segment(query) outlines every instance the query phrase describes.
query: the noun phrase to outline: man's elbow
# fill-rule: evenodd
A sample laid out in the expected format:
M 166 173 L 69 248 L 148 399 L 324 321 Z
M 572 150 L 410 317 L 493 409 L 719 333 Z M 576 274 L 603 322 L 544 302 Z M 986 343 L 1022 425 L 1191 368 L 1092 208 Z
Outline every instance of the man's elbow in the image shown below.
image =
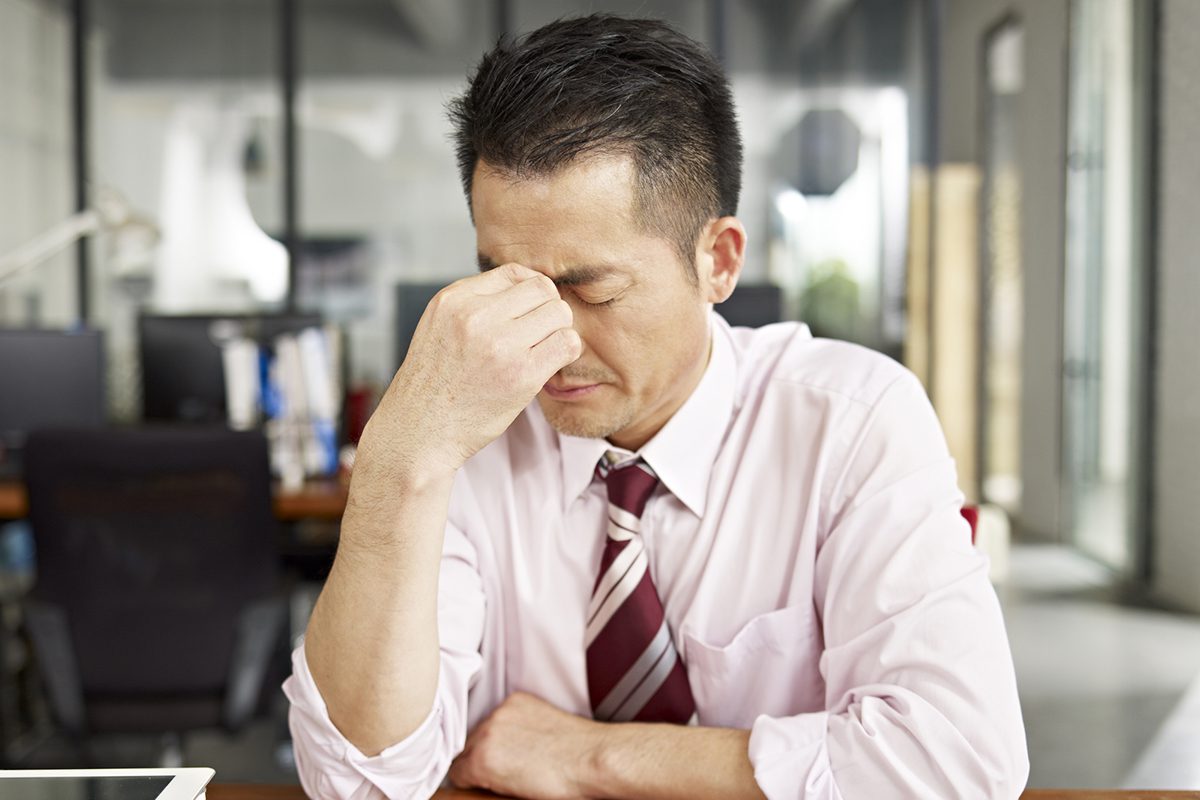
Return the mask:
M 991 796 L 997 799 L 1012 800 L 1019 797 L 1025 788 L 1029 777 L 1030 761 L 1023 736 L 1019 743 L 1013 743 L 1002 756 L 995 790 Z
M 1015 732 L 1005 734 L 1000 732 L 985 742 L 976 744 L 973 753 L 977 768 L 967 772 L 979 776 L 980 785 L 976 787 L 959 787 L 964 792 L 959 796 L 975 796 L 992 800 L 1016 800 L 1026 787 L 1030 766 L 1029 758 L 1023 731 L 1019 729 Z

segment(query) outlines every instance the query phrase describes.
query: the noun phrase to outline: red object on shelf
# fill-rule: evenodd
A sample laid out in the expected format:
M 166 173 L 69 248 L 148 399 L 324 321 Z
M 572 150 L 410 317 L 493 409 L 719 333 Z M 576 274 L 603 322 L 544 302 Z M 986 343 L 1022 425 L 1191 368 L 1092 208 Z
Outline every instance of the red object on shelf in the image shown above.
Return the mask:
M 350 388 L 346 393 L 344 409 L 345 430 L 345 442 L 357 444 L 373 409 L 372 400 L 374 393 L 370 387 L 365 385 L 357 385 Z

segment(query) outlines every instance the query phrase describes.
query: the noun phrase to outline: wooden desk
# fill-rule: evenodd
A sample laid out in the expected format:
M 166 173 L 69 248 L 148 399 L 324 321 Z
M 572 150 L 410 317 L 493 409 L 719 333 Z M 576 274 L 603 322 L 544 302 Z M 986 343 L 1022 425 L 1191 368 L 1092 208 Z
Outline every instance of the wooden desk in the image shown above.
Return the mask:
M 298 492 L 284 492 L 277 485 L 274 490 L 273 503 L 274 514 L 280 521 L 295 521 L 303 519 L 339 519 L 344 511 L 348 490 L 347 486 L 336 480 L 308 481 Z M 0 520 L 24 518 L 28 512 L 28 502 L 25 488 L 22 483 L 13 481 L 0 482 Z
M 208 800 L 308 800 L 299 786 L 256 785 L 248 784 L 212 784 L 207 789 L 206 796 Z M 434 796 L 439 800 L 480 800 L 480 798 L 496 798 L 494 795 L 451 790 L 440 791 Z
M 1200 792 L 1096 790 L 1029 789 L 1021 795 L 1021 800 L 1200 800 Z M 215 784 L 208 787 L 207 800 L 305 800 L 305 795 L 298 786 L 282 786 L 235 784 Z M 440 791 L 434 796 L 439 800 L 477 800 L 494 795 L 457 791 Z
M 296 521 L 306 519 L 320 519 L 335 520 L 341 517 L 345 509 L 348 493 L 348 485 L 336 479 L 308 481 L 299 491 L 285 492 L 277 484 L 273 490 L 273 507 L 275 517 L 282 521 Z

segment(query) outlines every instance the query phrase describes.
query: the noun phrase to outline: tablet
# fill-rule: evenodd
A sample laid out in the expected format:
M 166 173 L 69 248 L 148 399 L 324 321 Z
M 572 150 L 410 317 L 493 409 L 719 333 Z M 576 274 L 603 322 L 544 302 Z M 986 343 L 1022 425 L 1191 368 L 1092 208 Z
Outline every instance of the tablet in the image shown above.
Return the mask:
M 215 774 L 212 768 L 180 768 L 176 769 L 99 769 L 77 770 L 0 770 L 0 799 L 13 800 L 203 800 L 205 787 Z

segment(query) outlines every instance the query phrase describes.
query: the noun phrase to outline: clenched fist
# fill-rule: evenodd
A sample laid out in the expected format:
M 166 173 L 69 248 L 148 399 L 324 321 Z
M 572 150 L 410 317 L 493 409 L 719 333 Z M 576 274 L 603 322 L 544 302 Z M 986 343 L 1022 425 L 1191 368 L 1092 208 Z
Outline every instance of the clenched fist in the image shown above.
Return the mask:
M 505 264 L 482 274 L 457 281 L 439 292 L 428 306 L 417 327 L 405 359 L 371 419 L 359 446 L 369 454 L 389 459 L 395 468 L 416 476 L 429 471 L 441 474 L 455 471 L 476 452 L 501 435 L 555 373 L 580 357 L 583 342 L 572 326 L 572 311 L 549 278 L 520 264 Z

